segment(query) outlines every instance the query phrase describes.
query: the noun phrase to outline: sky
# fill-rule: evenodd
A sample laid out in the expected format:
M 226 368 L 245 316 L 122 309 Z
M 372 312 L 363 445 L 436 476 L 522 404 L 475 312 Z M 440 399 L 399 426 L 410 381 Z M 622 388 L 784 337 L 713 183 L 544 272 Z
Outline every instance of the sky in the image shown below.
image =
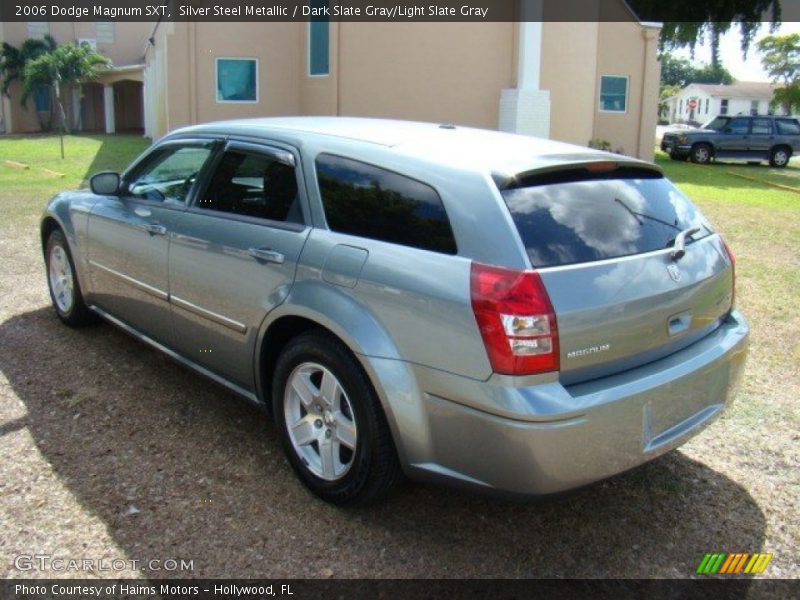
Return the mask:
M 730 31 L 720 39 L 720 55 L 722 63 L 738 81 L 770 81 L 768 76 L 761 67 L 760 57 L 756 49 L 756 44 L 761 38 L 770 35 L 769 24 L 765 22 L 760 29 L 750 47 L 746 60 L 742 58 L 741 45 L 741 36 L 737 25 L 733 25 Z M 707 43 L 702 46 L 698 45 L 695 50 L 695 63 L 710 63 L 710 47 Z M 793 33 L 800 33 L 800 22 L 784 22 L 774 34 L 783 35 Z M 674 55 L 684 57 L 691 60 L 689 48 L 673 51 Z

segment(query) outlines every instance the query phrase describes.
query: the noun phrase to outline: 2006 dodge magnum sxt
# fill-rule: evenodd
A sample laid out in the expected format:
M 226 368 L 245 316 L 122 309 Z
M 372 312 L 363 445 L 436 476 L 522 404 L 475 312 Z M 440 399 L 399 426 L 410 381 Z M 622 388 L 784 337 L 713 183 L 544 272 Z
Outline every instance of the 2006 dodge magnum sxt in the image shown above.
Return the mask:
M 362 504 L 382 497 L 405 475 L 518 495 L 541 495 L 577 487 L 634 467 L 680 445 L 719 415 L 731 398 L 745 361 L 749 328 L 734 306 L 734 256 L 703 216 L 651 163 L 544 140 L 445 125 L 331 117 L 264 119 L 214 123 L 177 130 L 150 148 L 122 174 L 100 173 L 91 178 L 91 191 L 62 193 L 50 202 L 40 223 L 49 287 L 56 313 L 69 326 L 83 325 L 98 315 L 267 410 L 275 418 L 289 461 L 305 485 L 324 499 L 341 504 Z

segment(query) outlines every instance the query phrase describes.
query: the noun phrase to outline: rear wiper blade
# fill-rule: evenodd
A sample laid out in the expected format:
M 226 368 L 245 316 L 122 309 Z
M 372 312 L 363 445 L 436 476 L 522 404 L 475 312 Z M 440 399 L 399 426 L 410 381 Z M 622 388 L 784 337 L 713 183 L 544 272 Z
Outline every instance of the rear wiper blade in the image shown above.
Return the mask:
M 686 238 L 692 236 L 700 231 L 700 227 L 692 227 L 682 231 L 676 236 L 670 256 L 673 261 L 680 260 L 685 254 L 685 248 Z
M 622 200 L 616 197 L 613 199 L 622 206 L 640 225 L 644 225 L 640 218 L 642 218 L 654 221 L 677 230 L 680 231 L 680 228 L 673 223 L 668 222 L 653 216 L 647 214 L 634 211 Z

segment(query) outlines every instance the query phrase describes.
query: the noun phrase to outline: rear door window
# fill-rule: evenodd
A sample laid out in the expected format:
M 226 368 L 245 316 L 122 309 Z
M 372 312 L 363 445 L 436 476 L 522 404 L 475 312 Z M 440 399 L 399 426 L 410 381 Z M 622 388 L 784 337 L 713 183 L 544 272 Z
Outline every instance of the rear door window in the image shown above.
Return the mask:
M 553 267 L 615 258 L 663 249 L 672 246 L 678 233 L 691 227 L 700 227 L 700 232 L 688 239 L 689 243 L 712 233 L 711 227 L 693 205 L 676 187 L 662 176 L 594 179 L 566 181 L 561 178 L 551 178 L 552 183 L 524 185 L 501 192 L 534 267 Z
M 751 133 L 754 135 L 771 135 L 772 132 L 771 121 L 770 119 L 756 118 L 752 120 L 752 128 Z
M 419 181 L 379 167 L 358 161 L 328 154 L 320 154 L 316 160 L 317 177 L 327 222 L 332 231 L 448 254 L 456 254 L 457 248 L 449 220 L 440 197 L 434 188 Z

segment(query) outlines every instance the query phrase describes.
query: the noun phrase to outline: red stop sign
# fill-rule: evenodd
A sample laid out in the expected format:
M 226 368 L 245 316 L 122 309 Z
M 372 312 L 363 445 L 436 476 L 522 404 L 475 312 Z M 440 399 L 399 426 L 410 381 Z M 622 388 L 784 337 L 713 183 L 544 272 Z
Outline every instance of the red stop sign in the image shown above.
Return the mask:
M 688 105 L 689 109 L 693 109 L 692 110 L 696 108 L 698 104 L 696 99 L 691 99 L 688 101 Z

